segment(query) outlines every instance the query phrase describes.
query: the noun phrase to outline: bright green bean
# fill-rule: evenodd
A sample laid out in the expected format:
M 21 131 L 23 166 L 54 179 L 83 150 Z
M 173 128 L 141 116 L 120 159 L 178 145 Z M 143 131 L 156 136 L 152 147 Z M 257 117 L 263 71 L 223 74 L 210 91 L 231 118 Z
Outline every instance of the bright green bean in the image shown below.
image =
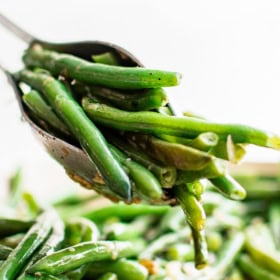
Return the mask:
M 28 66 L 44 68 L 48 70 L 55 75 L 61 75 L 87 83 L 91 83 L 116 88 L 132 89 L 155 88 L 170 86 L 175 86 L 179 84 L 181 78 L 181 74 L 174 72 L 155 70 L 138 67 L 131 67 L 113 66 L 97 63 L 93 63 L 77 57 L 70 55 L 42 49 L 40 45 L 36 45 L 26 51 L 23 58 L 24 63 Z
M 147 280 L 148 276 L 148 272 L 146 268 L 142 265 L 135 261 L 131 260 L 123 259 L 119 259 L 119 260 L 107 262 L 96 262 L 91 264 L 88 271 L 87 276 L 91 279 L 95 279 L 96 275 L 99 275 L 103 273 L 110 272 L 115 273 L 120 280 Z
M 129 157 L 145 167 L 149 170 L 156 176 L 160 183 L 164 188 L 172 187 L 175 181 L 176 177 L 176 170 L 174 167 L 162 165 L 154 161 L 154 160 L 147 156 L 147 154 L 134 147 L 128 143 L 124 141 L 119 137 L 117 137 L 111 134 L 105 133 L 107 134 L 105 134 L 107 138 L 112 144 L 118 148 Z
M 197 231 L 201 231 L 205 228 L 206 220 L 206 216 L 203 208 L 201 203 L 198 201 L 194 195 L 190 193 L 185 185 L 180 185 L 182 186 L 178 186 L 174 187 L 175 196 L 179 202 L 186 216 L 187 221 L 191 226 L 193 228 Z
M 241 200 L 245 199 L 246 195 L 246 190 L 232 177 L 228 174 L 224 174 L 226 175 L 216 177 L 214 178 L 210 178 L 209 180 L 217 190 L 221 193 L 226 197 L 230 199 L 237 200 Z
M 91 55 L 93 56 L 91 57 L 94 62 L 99 63 L 110 65 L 118 65 L 120 64 L 117 57 L 111 52 L 106 52 L 104 53 Z
M 157 179 L 148 169 L 129 158 L 125 155 L 118 149 L 112 145 L 109 145 L 110 150 L 117 160 L 122 164 L 128 169 L 128 174 L 134 183 L 136 187 L 136 191 L 139 191 L 141 196 L 142 194 L 146 200 L 159 200 L 162 196 L 163 193 L 161 185 Z
M 39 216 L 36 223 L 32 226 L 24 237 L 21 241 L 1 266 L 0 275 L 0 280 L 8 280 L 15 279 L 22 269 L 30 259 L 34 253 L 42 244 L 46 239 L 51 231 L 54 220 L 56 216 L 53 211 L 47 211 Z
M 35 90 L 31 90 L 23 95 L 22 98 L 24 102 L 28 107 L 38 118 L 43 120 L 46 122 L 58 131 L 66 135 L 70 135 L 69 130 L 66 126 L 58 117 L 54 112 L 53 110 L 47 103 L 43 98 L 39 92 Z
M 115 193 L 125 200 L 130 201 L 131 197 L 131 186 L 128 177 L 121 166 L 112 155 L 102 134 L 88 118 L 85 114 L 80 106 L 73 98 L 71 94 L 62 83 L 47 74 L 41 73 L 37 73 L 27 70 L 23 70 L 18 73 L 21 80 L 27 83 L 44 94 L 44 96 L 55 111 L 67 125 L 71 132 L 79 141 L 81 145 L 86 151 L 92 160 L 97 166 L 105 182 Z
M 171 143 L 149 135 L 140 134 L 132 133 L 126 133 L 125 136 L 131 144 L 140 149 L 151 157 L 163 164 L 169 166 L 173 166 L 181 170 L 200 170 L 204 168 L 214 160 L 212 156 L 205 152 L 181 144 Z
M 130 111 L 146 111 L 158 109 L 158 108 L 167 104 L 168 100 L 166 92 L 162 88 L 148 89 L 140 91 L 124 91 L 92 85 L 86 85 L 79 83 L 74 83 L 72 86 L 73 91 L 80 96 L 87 96 L 90 98 L 103 100 L 106 103 L 111 104 L 117 108 Z
M 280 137 L 274 134 L 252 127 L 239 124 L 231 124 L 217 123 L 193 118 L 169 116 L 154 112 L 130 112 L 117 109 L 104 104 L 96 103 L 92 103 L 89 98 L 84 98 L 82 104 L 85 111 L 94 122 L 109 127 L 116 129 L 127 131 L 139 132 L 157 135 L 160 134 L 167 134 L 185 137 L 197 137 L 200 133 L 207 132 L 211 132 L 216 133 L 219 137 L 219 139 L 226 139 L 230 134 L 234 143 L 248 143 L 256 145 L 268 147 L 276 149 L 280 149 Z
M 248 255 L 244 254 L 239 258 L 238 263 L 242 271 L 247 275 L 249 275 L 250 279 L 257 280 L 280 280 L 279 275 L 277 275 L 270 271 L 264 268 L 258 264 L 253 261 Z

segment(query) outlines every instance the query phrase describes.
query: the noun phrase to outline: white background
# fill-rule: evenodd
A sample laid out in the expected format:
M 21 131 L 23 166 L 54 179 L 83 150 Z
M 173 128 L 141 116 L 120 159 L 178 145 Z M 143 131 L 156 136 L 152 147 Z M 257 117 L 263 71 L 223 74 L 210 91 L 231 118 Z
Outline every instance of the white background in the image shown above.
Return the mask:
M 257 126 L 280 134 L 280 112 L 279 108 L 280 82 L 280 1 L 245 0 L 239 1 L 213 0 L 174 0 L 170 1 L 158 0 L 90 0 L 58 0 L 54 1 L 16 0 L 0 1 L 0 11 L 28 31 L 39 38 L 51 41 L 96 40 L 110 41 L 120 45 L 136 55 L 147 67 L 179 71 L 184 75 L 180 87 L 168 89 L 170 95 L 182 109 L 192 111 L 220 122 L 237 122 Z M 38 194 L 50 195 L 54 189 L 56 193 L 65 191 L 69 187 L 78 187 L 66 177 L 62 168 L 47 156 L 43 148 L 37 143 L 27 125 L 20 120 L 20 115 L 12 92 L 4 76 L 0 74 L 0 185 L 4 185 L 10 173 L 18 166 L 23 166 L 26 186 L 33 189 Z M 0 63 L 10 70 L 18 70 L 21 66 L 21 54 L 26 46 L 0 27 Z M 278 161 L 280 153 L 266 149 L 254 148 L 248 151 L 245 161 Z M 0 188 L 0 200 L 4 195 L 4 190 Z

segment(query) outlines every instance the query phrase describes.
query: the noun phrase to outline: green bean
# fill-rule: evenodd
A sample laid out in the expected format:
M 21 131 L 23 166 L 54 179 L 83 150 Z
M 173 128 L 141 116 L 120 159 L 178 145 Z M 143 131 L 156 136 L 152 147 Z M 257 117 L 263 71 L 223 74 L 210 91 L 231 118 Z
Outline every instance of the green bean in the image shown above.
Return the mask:
M 209 151 L 209 153 L 219 158 L 221 158 L 229 161 L 233 163 L 238 163 L 244 157 L 246 153 L 245 144 L 235 143 L 233 142 L 231 134 L 230 136 L 229 134 L 226 140 L 224 140 L 218 141 L 217 145 L 213 146 Z
M 1 266 L 0 275 L 0 279 L 7 280 L 16 279 L 16 277 L 32 256 L 34 253 L 42 244 L 46 239 L 50 233 L 55 216 L 53 211 L 47 211 L 39 216 L 36 223 L 32 226 L 22 240 L 13 251 Z
M 72 217 L 74 218 L 70 218 L 67 222 L 66 233 L 66 237 L 64 243 L 68 246 L 70 246 L 78 244 L 81 242 L 90 241 L 96 241 L 99 239 L 100 235 L 99 229 L 97 227 L 92 221 L 86 218 L 80 217 Z
M 69 78 L 84 82 L 116 88 L 132 89 L 155 88 L 170 86 L 175 86 L 179 84 L 181 78 L 181 74 L 174 72 L 155 70 L 138 67 L 130 67 L 114 66 L 97 63 L 93 63 L 77 57 L 70 55 L 42 49 L 38 44 L 27 50 L 24 55 L 23 58 L 24 63 L 28 66 L 44 68 L 48 70 L 55 75 L 63 75 Z
M 31 217 L 35 217 L 39 214 L 41 210 L 41 206 L 39 205 L 38 201 L 36 201 L 35 197 L 29 192 L 23 192 L 22 195 L 22 199 L 24 202 L 26 206 L 26 208 L 29 213 Z
M 120 259 L 115 261 L 99 262 L 92 263 L 89 268 L 87 275 L 90 279 L 95 279 L 96 276 L 107 272 L 111 272 L 117 275 L 118 279 L 125 280 L 146 280 L 148 277 L 148 272 L 146 268 L 142 265 L 135 261 L 131 260 L 124 259 Z
M 63 195 L 62 197 L 58 198 L 57 198 L 51 203 L 54 207 L 65 206 L 72 206 L 81 205 L 90 201 L 93 201 L 97 199 L 100 199 L 100 195 L 99 195 L 95 193 L 93 194 L 81 195 L 77 193 L 75 193 L 71 194 Z
M 94 62 L 99 63 L 110 65 L 118 65 L 120 64 L 117 57 L 111 52 L 106 52 L 104 53 L 91 55 L 93 56 L 91 57 Z
M 170 207 L 169 211 L 161 218 L 160 223 L 158 228 L 160 234 L 166 231 L 175 231 L 173 232 L 179 231 L 182 227 L 182 226 L 186 224 L 186 221 L 184 213 L 182 210 L 182 208 L 178 206 L 174 206 L 176 207 Z
M 29 268 L 28 272 L 31 273 L 41 272 L 55 275 L 69 271 L 77 268 L 87 263 L 105 260 L 114 260 L 118 258 L 127 257 L 131 256 L 135 254 L 139 248 L 135 248 L 134 244 L 130 242 L 118 241 L 98 241 L 96 242 L 82 242 L 76 245 L 65 248 L 55 252 L 43 258 Z
M 195 256 L 194 252 L 194 248 L 190 244 L 180 243 L 176 243 L 178 244 L 174 244 L 168 247 L 166 253 L 166 258 L 169 260 L 177 260 L 182 262 L 186 262 L 193 261 Z
M 128 178 L 122 167 L 119 164 L 112 155 L 103 136 L 91 121 L 87 117 L 78 103 L 73 98 L 70 93 L 61 82 L 46 74 L 33 72 L 28 70 L 23 70 L 19 72 L 20 79 L 27 83 L 44 94 L 44 96 L 55 111 L 67 125 L 71 132 L 79 141 L 81 145 L 86 151 L 91 159 L 97 166 L 105 182 L 115 193 L 125 200 L 130 201 L 131 197 L 131 186 Z
M 114 273 L 109 272 L 105 273 L 98 278 L 97 280 L 118 280 L 118 278 L 116 274 Z
M 255 223 L 246 228 L 246 234 L 245 249 L 256 263 L 263 267 L 280 276 L 280 260 L 279 256 L 280 256 L 278 251 L 276 251 L 275 245 L 271 234 L 269 229 L 267 225 L 263 223 Z
M 0 218 L 0 237 L 3 238 L 3 237 L 13 235 L 18 233 L 25 232 L 33 225 L 34 221 L 28 221 L 5 218 Z
M 246 190 L 232 177 L 228 174 L 224 174 L 226 175 L 215 177 L 217 178 L 210 178 L 209 180 L 217 190 L 221 193 L 226 197 L 230 199 L 237 200 L 243 200 L 246 196 Z
M 138 238 L 139 238 L 147 231 L 153 220 L 151 216 L 139 216 L 141 217 L 136 217 L 134 220 L 129 223 L 118 222 L 110 224 L 109 226 L 105 226 L 105 230 L 104 231 L 106 234 L 106 238 L 110 240 L 116 240 L 120 241 L 131 240 Z
M 71 218 L 71 219 L 67 221 L 66 234 L 66 239 L 64 243 L 67 243 L 67 246 L 71 246 L 81 243 L 79 242 L 96 241 L 98 240 L 100 236 L 100 232 L 96 225 L 91 221 L 85 218 L 79 217 L 75 217 L 77 218 Z M 79 280 L 83 278 L 85 274 L 88 269 L 89 264 L 85 264 L 73 270 L 66 273 L 66 275 L 69 279 L 74 280 Z
M 194 195 L 190 193 L 185 185 L 180 185 L 182 186 L 178 186 L 174 187 L 174 190 L 175 196 L 179 202 L 186 216 L 187 221 L 191 226 L 193 228 L 197 231 L 200 231 L 205 228 L 206 218 L 206 216 L 203 208 L 201 203 L 198 201 Z
M 64 239 L 64 223 L 56 213 L 54 215 L 54 221 L 52 225 L 52 231 L 45 242 L 40 249 L 30 260 L 25 268 L 23 273 L 16 279 L 18 280 L 22 280 L 26 279 L 27 276 L 26 271 L 30 266 L 48 254 L 52 253 L 56 250 L 61 246 Z
M 85 85 L 77 82 L 72 85 L 72 90 L 80 96 L 87 96 L 94 99 L 100 99 L 105 101 L 105 103 L 111 104 L 116 107 L 124 110 L 133 111 L 147 111 L 156 109 L 167 104 L 168 100 L 166 92 L 162 88 L 148 89 L 140 91 L 122 91 L 115 89 L 107 88 L 94 85 Z
M 249 275 L 250 279 L 257 280 L 279 280 L 279 275 L 274 274 L 273 272 L 266 269 L 261 266 L 253 261 L 248 255 L 244 254 L 238 259 L 238 263 L 242 271 L 247 275 Z
M 53 110 L 47 103 L 43 98 L 39 92 L 35 90 L 31 90 L 23 95 L 22 98 L 24 102 L 28 107 L 38 118 L 43 120 L 49 124 L 49 125 L 65 135 L 70 135 L 69 130 L 66 126 L 58 117 L 54 112 Z
M 88 209 L 84 211 L 78 210 L 79 212 L 75 215 L 79 215 L 87 218 L 97 223 L 102 223 L 107 219 L 111 217 L 117 217 L 125 221 L 134 219 L 136 216 L 145 215 L 156 215 L 160 216 L 166 213 L 171 207 L 166 205 L 158 206 L 149 205 L 141 204 L 135 204 L 127 205 L 123 203 L 117 203 L 110 205 L 97 209 Z M 72 215 L 70 211 L 70 216 Z
M 22 181 L 23 179 L 22 170 L 21 168 L 17 168 L 15 172 L 9 179 L 9 202 L 10 206 L 14 207 L 17 206 L 21 198 L 23 186 Z M 0 234 L 1 236 L 1 232 Z
M 13 249 L 7 246 L 3 245 L 0 244 L 0 260 L 6 260 L 6 259 L 12 251 Z
M 223 238 L 221 233 L 217 231 L 209 231 L 211 230 L 207 231 L 206 239 L 207 245 L 208 250 L 214 252 L 218 252 L 218 250 L 222 247 L 223 243 Z
M 195 138 L 194 139 L 181 137 L 177 136 L 167 135 L 158 135 L 158 137 L 173 143 L 183 144 L 203 151 L 208 151 L 212 149 L 217 145 L 218 141 L 218 137 L 215 133 L 209 132 L 205 132 L 200 134 Z
M 275 245 L 278 250 L 280 250 L 280 207 L 278 202 L 274 202 L 271 206 L 270 204 L 268 215 L 269 213 L 269 223 L 271 232 L 274 239 Z
M 204 230 L 197 230 L 191 227 L 192 236 L 195 255 L 195 267 L 198 269 L 203 269 L 208 263 L 208 251 L 206 239 Z
M 260 146 L 268 147 L 276 149 L 280 149 L 280 137 L 274 134 L 252 127 L 239 124 L 232 124 L 216 123 L 204 120 L 197 119 L 189 117 L 179 117 L 163 115 L 156 112 L 130 112 L 114 108 L 104 104 L 96 103 L 91 103 L 90 99 L 86 98 L 83 98 L 82 105 L 85 111 L 94 122 L 109 127 L 120 130 L 145 133 L 157 135 L 162 134 L 166 134 L 183 137 L 197 137 L 200 133 L 207 132 L 211 132 L 216 133 L 219 137 L 219 139 L 227 139 L 228 135 L 232 135 L 232 140 L 236 143 L 248 143 Z
M 153 259 L 154 255 L 158 253 L 164 251 L 167 246 L 175 243 L 181 240 L 185 240 L 189 238 L 190 238 L 190 229 L 187 227 L 175 233 L 169 233 L 165 234 L 154 240 L 141 252 L 138 258 L 141 260 L 142 259 Z
M 162 186 L 162 187 L 166 188 L 168 187 L 172 187 L 175 181 L 176 177 L 176 169 L 173 167 L 168 166 L 164 166 L 156 162 L 152 159 L 146 155 L 147 154 L 143 152 L 138 149 L 135 148 L 128 143 L 124 141 L 119 137 L 117 137 L 111 134 L 105 133 L 107 134 L 105 134 L 108 140 L 109 141 L 118 148 L 129 157 L 145 167 L 153 173 L 157 178 Z
M 165 165 L 169 166 L 173 166 L 181 170 L 200 170 L 206 167 L 214 158 L 207 153 L 181 144 L 171 143 L 149 135 L 128 133 L 125 136 L 131 144 L 140 149 L 156 160 Z
M 13 248 L 15 248 L 20 242 L 24 237 L 25 235 L 25 233 L 16 233 L 18 234 L 11 235 L 4 238 L 0 240 L 0 244 Z
M 162 196 L 163 192 L 160 184 L 156 177 L 147 169 L 141 165 L 129 158 L 125 155 L 118 149 L 112 145 L 109 145 L 110 150 L 117 160 L 122 164 L 128 169 L 128 174 L 136 186 L 136 190 L 148 200 L 159 200 Z
M 206 187 L 204 182 L 201 180 L 195 180 L 192 182 L 186 183 L 186 185 L 188 192 L 195 196 L 197 200 L 200 200 L 202 195 L 203 194 Z
M 216 261 L 213 266 L 212 270 L 208 271 L 206 277 L 201 279 L 214 280 L 223 280 L 225 275 L 232 266 L 237 258 L 243 247 L 245 238 L 244 239 L 244 235 L 241 231 L 237 233 L 233 234 L 225 243 L 222 248 L 222 250 L 218 253 L 218 257 Z
M 206 178 L 210 179 L 212 178 L 216 178 L 222 176 L 226 173 L 226 165 L 222 161 L 218 159 L 215 159 L 209 163 L 206 167 L 200 170 L 178 170 L 177 173 L 177 177 L 175 183 L 175 185 L 180 185 L 186 183 L 190 183 L 194 181 Z

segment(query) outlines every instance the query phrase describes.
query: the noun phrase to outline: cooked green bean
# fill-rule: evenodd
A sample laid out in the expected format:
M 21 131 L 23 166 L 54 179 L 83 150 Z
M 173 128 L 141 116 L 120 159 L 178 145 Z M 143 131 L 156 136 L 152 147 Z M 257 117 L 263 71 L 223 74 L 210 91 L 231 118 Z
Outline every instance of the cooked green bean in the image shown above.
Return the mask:
M 115 193 L 125 200 L 130 201 L 131 197 L 131 186 L 128 177 L 121 166 L 112 155 L 102 134 L 88 118 L 85 114 L 80 106 L 73 98 L 70 93 L 62 83 L 47 74 L 41 73 L 37 73 L 27 70 L 23 70 L 18 73 L 21 79 L 22 80 L 44 94 L 44 96 L 55 111 L 67 125 L 71 132 L 79 141 L 81 145 L 86 151 L 92 160 L 97 166 L 105 182 Z
M 143 259 L 153 259 L 154 255 L 158 253 L 164 251 L 167 246 L 175 243 L 181 240 L 186 240 L 190 238 L 190 230 L 187 226 L 186 228 L 180 230 L 180 231 L 173 233 L 169 233 L 162 235 L 156 239 L 151 242 L 139 255 L 138 257 L 140 260 Z
M 0 236 L 1 238 L 19 233 L 26 232 L 34 223 L 34 221 L 27 221 L 5 218 L 0 218 Z
M 257 280 L 279 280 L 279 275 L 274 274 L 273 272 L 266 269 L 261 266 L 253 261 L 248 255 L 244 254 L 238 259 L 238 263 L 241 269 L 245 274 L 250 276 L 250 279 Z
M 125 110 L 132 111 L 147 111 L 157 109 L 162 106 L 166 105 L 168 101 L 166 92 L 161 88 L 150 89 L 139 91 L 122 91 L 114 89 L 102 87 L 94 85 L 85 85 L 77 82 L 72 85 L 72 90 L 80 96 L 86 96 L 99 99 L 106 101 L 105 103 L 111 104 L 118 108 Z
M 177 243 L 168 247 L 166 253 L 166 258 L 171 261 L 171 260 L 175 260 L 183 262 L 193 261 L 195 257 L 193 245 L 192 247 L 190 244 L 182 243 Z
M 35 90 L 31 90 L 23 95 L 22 98 L 24 102 L 28 107 L 37 117 L 43 120 L 60 132 L 66 135 L 70 135 L 69 130 L 66 126 L 58 117 L 54 112 L 53 110 L 47 103 L 43 98 L 39 92 Z
M 200 200 L 203 193 L 204 193 L 205 187 L 205 183 L 200 180 L 195 180 L 192 182 L 187 182 L 186 185 L 188 192 L 195 196 L 196 198 L 196 199 Z
M 77 268 L 87 263 L 105 260 L 113 260 L 124 257 L 128 257 L 136 253 L 138 248 L 135 248 L 134 244 L 130 242 L 118 241 L 99 241 L 95 242 L 82 242 L 76 245 L 65 248 L 55 252 L 43 258 L 29 268 L 28 272 L 31 273 L 41 272 L 55 275 L 69 271 Z
M 21 200 L 22 192 L 22 186 L 23 188 L 22 181 L 22 170 L 21 168 L 17 168 L 15 172 L 9 179 L 9 204 L 13 207 L 17 206 L 20 200 Z M 0 235 L 1 237 L 1 232 Z
M 81 242 L 90 241 L 96 241 L 100 238 L 100 233 L 98 227 L 90 220 L 86 218 L 80 217 L 74 217 L 67 220 L 66 233 L 66 235 L 64 243 L 68 246 L 72 246 L 77 244 Z
M 139 191 L 141 196 L 142 194 L 146 200 L 159 200 L 162 196 L 163 193 L 161 185 L 157 179 L 148 169 L 129 158 L 125 155 L 118 149 L 112 145 L 109 145 L 110 150 L 117 160 L 122 164 L 128 169 L 128 174 L 134 183 L 136 187 L 136 191 Z
M 210 178 L 209 180 L 218 191 L 222 193 L 225 197 L 235 200 L 243 200 L 246 196 L 246 190 L 232 177 L 228 174 L 224 174 L 226 175 L 216 177 L 214 178 Z
M 246 238 L 245 243 L 245 248 L 248 253 L 256 263 L 263 267 L 280 276 L 280 263 L 279 252 L 276 250 L 274 241 L 268 226 L 263 223 L 255 223 L 246 228 L 245 234 Z
M 211 161 L 206 167 L 200 170 L 178 170 L 177 173 L 177 179 L 176 177 L 175 185 L 179 185 L 181 184 L 193 182 L 193 181 L 206 178 L 216 178 L 224 175 L 226 171 L 226 168 L 225 163 L 218 159 L 214 159 L 216 160 Z
M 146 268 L 142 265 L 135 261 L 131 260 L 123 259 L 118 259 L 120 260 L 112 261 L 108 261 L 96 262 L 91 264 L 87 273 L 87 276 L 91 279 L 95 279 L 96 276 L 102 274 L 102 273 L 111 272 L 117 275 L 118 279 L 123 280 L 146 280 L 148 276 L 148 272 Z
M 142 215 L 156 215 L 160 216 L 166 213 L 170 208 L 170 206 L 164 205 L 160 206 L 156 206 L 143 204 L 135 204 L 127 205 L 123 203 L 118 203 L 110 205 L 97 209 L 88 209 L 84 210 L 79 208 L 76 215 L 79 215 L 88 218 L 93 221 L 97 223 L 102 223 L 107 219 L 111 217 L 116 217 L 121 219 L 124 221 L 131 220 L 136 217 Z M 72 215 L 71 211 L 69 211 L 69 217 L 73 216 Z
M 72 218 L 67 222 L 66 233 L 66 241 L 68 245 L 69 246 L 75 245 L 81 243 L 79 242 L 96 241 L 99 239 L 100 235 L 99 229 L 97 227 L 93 222 L 85 218 L 79 217 L 75 217 L 77 218 Z M 78 280 L 83 279 L 84 275 L 85 275 L 88 268 L 89 264 L 84 264 L 79 267 L 73 270 L 66 273 L 67 278 L 71 279 L 72 280 Z
M 42 244 L 46 239 L 51 231 L 53 222 L 54 222 L 55 216 L 53 211 L 47 211 L 42 214 L 38 217 L 37 221 L 29 230 L 22 240 L 12 252 L 1 266 L 0 275 L 0 279 L 7 280 L 15 279 L 22 269 L 30 259 L 34 253 Z
M 245 238 L 244 239 L 244 234 L 241 232 L 237 232 L 232 235 L 225 243 L 222 248 L 222 249 L 218 254 L 217 260 L 215 262 L 212 269 L 210 269 L 205 277 L 206 278 L 201 278 L 201 280 L 223 280 L 224 276 L 233 265 L 234 262 L 237 258 L 243 247 Z
M 63 221 L 60 218 L 55 212 L 54 215 L 54 220 L 52 224 L 52 230 L 50 234 L 45 242 L 41 247 L 39 251 L 30 259 L 23 272 L 17 279 L 18 280 L 25 280 L 27 276 L 26 271 L 31 265 L 35 263 L 43 257 L 47 255 L 48 254 L 52 253 L 56 250 L 61 246 L 64 239 L 64 229 L 65 229 Z
M 218 144 L 218 137 L 215 133 L 209 132 L 205 132 L 200 134 L 195 138 L 194 139 L 181 137 L 177 136 L 167 135 L 158 135 L 158 137 L 173 143 L 183 144 L 203 151 L 208 151 L 214 147 Z
M 197 137 L 200 133 L 207 132 L 212 132 L 218 135 L 220 139 L 226 139 L 230 134 L 235 143 L 248 143 L 260 146 L 268 147 L 276 149 L 280 149 L 280 137 L 276 135 L 254 127 L 237 124 L 230 124 L 218 123 L 187 117 L 179 117 L 163 115 L 156 112 L 130 112 L 114 108 L 104 104 L 96 103 L 92 103 L 89 98 L 83 98 L 82 105 L 85 111 L 94 122 L 111 128 L 127 131 L 140 132 L 150 134 L 166 134 L 184 137 Z
M 44 68 L 50 71 L 54 75 L 63 75 L 69 78 L 87 83 L 91 83 L 99 85 L 103 85 L 114 88 L 134 89 L 155 88 L 178 85 L 181 78 L 181 74 L 174 72 L 155 70 L 138 67 L 133 67 L 113 66 L 97 63 L 93 63 L 69 54 L 58 53 L 53 51 L 45 50 L 40 45 L 36 45 L 26 51 L 23 57 L 23 61 L 27 66 Z
M 191 226 L 193 228 L 197 231 L 200 231 L 205 228 L 206 218 L 206 216 L 203 208 L 201 203 L 197 200 L 195 196 L 189 192 L 185 184 L 184 185 L 178 186 L 174 187 L 174 190 L 175 196 L 179 202 L 186 216 L 187 221 Z
M 111 134 L 105 133 L 107 134 L 105 134 L 108 140 L 109 141 L 118 148 L 129 157 L 145 167 L 153 173 L 157 178 L 162 186 L 162 187 L 166 188 L 168 187 L 172 187 L 175 181 L 176 177 L 176 171 L 175 167 L 161 165 L 149 157 L 143 152 L 138 149 L 135 148 L 128 143 L 124 141 L 119 137 L 117 137 Z
M 233 141 L 231 135 L 228 135 L 227 139 L 218 141 L 218 143 L 209 150 L 209 153 L 215 155 L 216 157 L 224 159 L 229 161 L 233 163 L 238 163 L 244 157 L 246 153 L 245 144 L 235 143 Z
M 186 221 L 184 213 L 181 207 L 177 206 L 173 206 L 175 207 L 170 207 L 169 211 L 161 218 L 160 223 L 158 228 L 159 230 L 159 234 L 161 234 L 166 231 L 174 231 L 174 232 L 178 231 L 183 227 L 181 226 L 186 225 Z
M 3 245 L 0 244 L 0 260 L 6 260 L 6 259 L 12 251 L 13 249 L 7 246 Z
M 203 269 L 208 263 L 208 251 L 206 239 L 204 230 L 201 230 L 199 231 L 191 227 L 192 236 L 195 255 L 195 267 L 198 269 Z
M 274 202 L 271 206 L 270 204 L 268 215 L 269 213 L 269 223 L 271 232 L 277 249 L 280 250 L 280 209 L 279 202 Z
M 154 219 L 150 216 L 139 216 L 129 223 L 119 222 L 117 222 L 110 224 L 103 229 L 106 235 L 106 238 L 110 240 L 116 240 L 120 241 L 131 240 L 138 238 L 140 238 L 149 228 L 149 227 Z
M 110 65 L 120 65 L 120 64 L 117 57 L 111 52 L 106 52 L 104 53 L 91 55 L 93 56 L 91 57 L 94 62 L 99 63 Z
M 125 136 L 131 144 L 140 149 L 156 160 L 165 165 L 169 166 L 173 166 L 181 170 L 200 170 L 206 167 L 210 162 L 214 160 L 214 157 L 205 152 L 181 144 L 171 143 L 160 139 L 150 135 L 142 134 L 130 133 L 126 133 Z

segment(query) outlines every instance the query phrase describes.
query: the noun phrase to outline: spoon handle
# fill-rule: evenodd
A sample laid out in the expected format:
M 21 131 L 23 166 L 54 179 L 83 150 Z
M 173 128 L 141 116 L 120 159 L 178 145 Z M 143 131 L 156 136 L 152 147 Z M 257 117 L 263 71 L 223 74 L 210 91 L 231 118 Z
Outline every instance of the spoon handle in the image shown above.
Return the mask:
M 29 44 L 36 39 L 36 38 L 29 33 L 24 30 L 20 27 L 5 16 L 4 15 L 0 13 L 0 24 L 4 27 L 9 31 L 15 35 L 15 36 L 28 44 Z

